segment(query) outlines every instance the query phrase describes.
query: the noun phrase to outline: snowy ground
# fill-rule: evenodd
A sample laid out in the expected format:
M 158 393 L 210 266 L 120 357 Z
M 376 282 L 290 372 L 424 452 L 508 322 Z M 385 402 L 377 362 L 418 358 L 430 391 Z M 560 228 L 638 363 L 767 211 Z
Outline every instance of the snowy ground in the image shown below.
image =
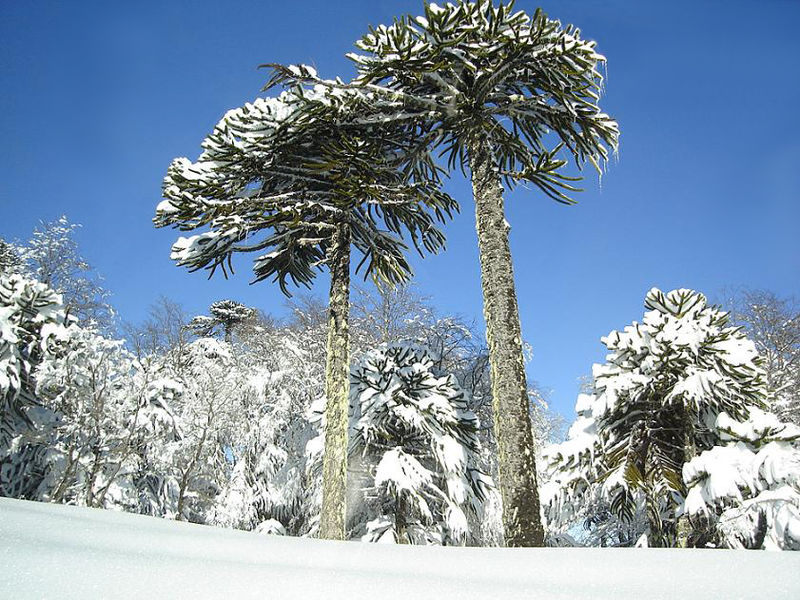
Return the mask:
M 350 542 L 344 543 L 260 535 L 100 510 L 28 502 L 0 498 L 0 598 L 90 599 L 95 598 L 255 598 L 264 599 L 397 598 L 568 599 L 572 600 L 610 598 L 615 600 L 669 598 L 691 599 L 800 598 L 800 553 L 783 552 L 614 549 L 503 549 L 398 547 Z

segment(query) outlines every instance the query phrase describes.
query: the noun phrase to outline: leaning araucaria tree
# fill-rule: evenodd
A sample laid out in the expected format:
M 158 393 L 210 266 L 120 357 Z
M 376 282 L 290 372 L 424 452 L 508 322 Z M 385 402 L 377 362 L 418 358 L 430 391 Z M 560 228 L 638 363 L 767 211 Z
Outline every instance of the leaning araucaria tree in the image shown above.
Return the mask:
M 606 59 L 595 51 L 595 42 L 581 39 L 579 30 L 547 18 L 540 10 L 531 16 L 513 9 L 513 2 L 496 6 L 490 0 L 460 1 L 442 6 L 426 4 L 424 17 L 403 16 L 391 25 L 371 29 L 356 45 L 365 53 L 349 55 L 359 70 L 354 85 L 396 104 L 395 120 L 426 119 L 428 142 L 448 157 L 449 166 L 470 170 L 474 196 L 488 344 L 490 354 L 495 423 L 506 542 L 509 546 L 542 545 L 544 533 L 540 519 L 532 434 L 528 414 L 528 398 L 517 303 L 503 197 L 504 184 L 531 183 L 549 197 L 562 203 L 572 203 L 569 193 L 579 191 L 562 171 L 569 161 L 560 154 L 573 158 L 579 167 L 588 162 L 600 169 L 618 143 L 618 124 L 598 108 L 603 79 L 600 70 Z M 341 82 L 318 82 L 333 88 L 341 87 Z M 305 80 L 314 80 L 313 74 L 305 73 Z
M 434 226 L 458 207 L 453 200 L 438 189 L 438 172 L 429 156 L 407 144 L 417 127 L 407 121 L 382 126 L 377 134 L 367 122 L 380 122 L 381 103 L 362 91 L 309 90 L 298 86 L 276 98 L 260 99 L 228 112 L 203 143 L 204 151 L 195 163 L 181 157 L 172 163 L 164 183 L 164 200 L 158 207 L 154 224 L 204 232 L 180 239 L 172 247 L 172 259 L 192 270 L 219 268 L 227 274 L 234 252 L 259 252 L 254 263 L 255 281 L 273 278 L 287 296 L 289 283 L 309 286 L 319 269 L 326 265 L 331 275 L 326 380 L 326 424 L 323 469 L 323 505 L 320 526 L 320 537 L 343 540 L 346 488 L 349 353 L 348 328 L 351 245 L 363 256 L 357 267 L 378 281 L 394 284 L 408 280 L 411 273 L 402 236 L 406 234 L 418 252 L 443 249 L 445 236 Z

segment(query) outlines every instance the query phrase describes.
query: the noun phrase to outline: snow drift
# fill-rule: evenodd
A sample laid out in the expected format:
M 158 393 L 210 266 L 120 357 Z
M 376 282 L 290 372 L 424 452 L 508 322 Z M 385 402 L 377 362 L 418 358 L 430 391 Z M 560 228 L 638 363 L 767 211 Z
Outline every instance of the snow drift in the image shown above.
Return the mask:
M 722 598 L 800 598 L 800 554 L 749 551 L 625 549 L 515 549 L 391 546 L 282 537 L 222 529 L 117 512 L 0 498 L 0 598 L 35 598 L 260 598 L 455 598 L 591 599 Z

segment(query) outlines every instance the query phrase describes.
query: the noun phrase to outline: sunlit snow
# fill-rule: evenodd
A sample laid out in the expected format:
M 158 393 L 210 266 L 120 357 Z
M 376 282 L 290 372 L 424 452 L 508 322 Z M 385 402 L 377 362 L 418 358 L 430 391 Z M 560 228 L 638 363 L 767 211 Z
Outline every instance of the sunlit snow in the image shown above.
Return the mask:
M 308 599 L 354 598 L 565 599 L 654 599 L 767 598 L 773 600 L 800 598 L 800 554 L 710 550 L 610 549 L 518 549 L 388 546 L 355 542 L 332 542 L 234 531 L 109 511 L 0 498 L 0 598 L 29 599 L 52 598 L 163 598 Z

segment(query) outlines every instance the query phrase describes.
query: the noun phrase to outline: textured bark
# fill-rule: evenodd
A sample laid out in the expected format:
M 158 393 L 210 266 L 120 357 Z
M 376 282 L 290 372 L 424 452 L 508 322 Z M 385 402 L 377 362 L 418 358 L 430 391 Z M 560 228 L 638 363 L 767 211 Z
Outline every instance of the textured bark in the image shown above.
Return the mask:
M 347 437 L 349 394 L 349 333 L 348 329 L 349 307 L 350 232 L 347 225 L 340 225 L 334 233 L 328 259 L 331 278 L 329 308 L 326 373 L 325 443 L 323 461 L 323 493 L 319 536 L 324 539 L 344 540 L 345 534 L 347 459 Z
M 503 189 L 492 152 L 486 140 L 477 137 L 468 146 L 476 213 L 476 225 L 479 247 L 484 309 L 489 353 L 494 415 L 494 428 L 498 449 L 499 483 L 503 506 L 503 525 L 507 546 L 543 546 L 544 532 L 540 516 L 533 437 L 531 428 L 520 324 L 508 235 L 510 228 L 504 217 Z

